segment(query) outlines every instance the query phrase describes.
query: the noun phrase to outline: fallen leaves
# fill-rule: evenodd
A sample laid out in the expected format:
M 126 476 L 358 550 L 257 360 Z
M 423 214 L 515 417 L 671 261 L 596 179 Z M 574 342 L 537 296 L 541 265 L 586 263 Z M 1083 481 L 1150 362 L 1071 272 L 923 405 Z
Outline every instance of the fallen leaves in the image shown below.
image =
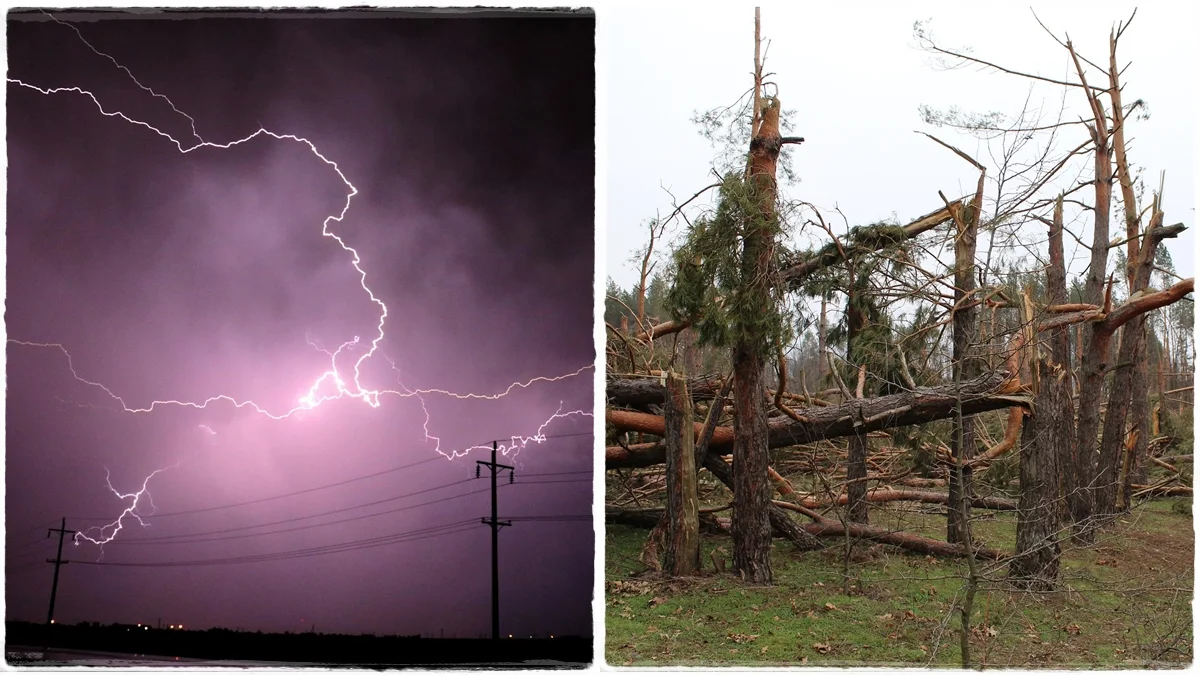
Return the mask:
M 818 652 L 818 653 L 825 654 L 829 653 L 833 648 L 827 643 L 818 642 L 813 644 L 812 648 Z

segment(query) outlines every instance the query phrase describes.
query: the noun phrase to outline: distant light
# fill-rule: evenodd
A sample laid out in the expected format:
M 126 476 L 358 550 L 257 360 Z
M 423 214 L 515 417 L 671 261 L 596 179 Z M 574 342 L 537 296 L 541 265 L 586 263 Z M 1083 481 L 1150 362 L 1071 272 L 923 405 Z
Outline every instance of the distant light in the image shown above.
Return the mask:
M 510 635 L 508 636 L 510 639 L 514 637 L 513 636 L 512 634 L 508 634 Z
M 552 640 L 554 637 L 554 635 L 551 634 L 550 637 Z
M 180 631 L 181 630 L 185 627 L 181 624 L 179 626 Z
M 139 623 L 138 622 L 137 627 L 142 627 L 142 625 L 143 624 Z
M 174 629 L 175 628 L 175 624 L 174 626 L 173 624 L 169 626 L 170 629 Z
M 149 630 L 149 626 L 145 626 L 144 628 L 145 630 Z
M 55 620 L 51 619 L 50 622 L 52 624 L 56 623 L 55 622 Z

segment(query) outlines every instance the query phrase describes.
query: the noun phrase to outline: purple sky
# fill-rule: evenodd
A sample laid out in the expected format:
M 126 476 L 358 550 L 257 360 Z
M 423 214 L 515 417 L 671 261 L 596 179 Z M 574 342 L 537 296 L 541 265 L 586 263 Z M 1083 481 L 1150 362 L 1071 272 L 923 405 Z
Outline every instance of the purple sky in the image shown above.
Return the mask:
M 232 18 L 77 21 L 82 35 L 191 117 L 204 140 L 223 144 L 265 129 L 306 138 L 359 189 L 344 220 L 329 227 L 360 253 L 368 286 L 389 308 L 384 338 L 361 370 L 361 385 L 375 389 L 421 388 L 493 394 L 537 376 L 561 376 L 593 363 L 594 20 L 585 16 L 567 19 Z M 198 401 L 224 394 L 279 414 L 294 407 L 330 362 L 306 338 L 330 350 L 359 335 L 366 347 L 381 313 L 360 286 L 349 254 L 320 232 L 325 217 L 340 212 L 349 189 L 305 144 L 261 137 L 229 149 L 202 148 L 186 154 L 151 130 L 102 114 L 87 97 L 71 93 L 45 95 L 8 84 L 7 338 L 65 345 L 80 377 L 102 383 L 135 409 L 166 399 Z M 475 520 L 489 514 L 486 478 L 472 480 L 481 451 L 447 462 L 424 435 L 422 404 L 416 397 L 382 396 L 379 408 L 345 397 L 278 421 L 220 400 L 201 410 L 167 405 L 148 413 L 128 413 L 102 391 L 76 381 L 58 350 L 7 345 L 5 516 L 7 619 L 44 620 L 50 587 L 52 546 L 40 526 L 66 515 L 70 530 L 102 525 L 130 505 L 107 490 L 105 469 L 119 492 L 135 492 L 154 469 L 149 491 L 159 514 L 203 509 L 300 491 L 430 459 L 424 464 L 344 485 L 235 508 L 133 521 L 103 551 L 103 563 L 188 562 L 299 550 Z M 186 626 L 289 630 L 478 636 L 490 632 L 490 533 L 480 524 L 422 539 L 335 554 L 243 564 L 165 567 L 71 564 L 62 569 L 56 609 L 57 620 L 182 623 Z M 590 523 L 525 521 L 501 532 L 501 631 L 516 634 L 590 634 L 594 535 Z M 43 88 L 79 86 L 103 104 L 192 145 L 190 122 L 87 46 L 65 25 L 9 17 L 9 77 Z M 465 401 L 428 393 L 429 432 L 448 450 L 534 432 L 557 410 L 593 410 L 593 372 L 519 389 L 499 400 Z M 592 439 L 577 434 L 529 446 L 516 457 L 517 484 L 500 489 L 500 517 L 591 514 Z M 547 425 L 546 435 L 589 433 L 593 419 L 576 415 Z M 423 490 L 424 494 L 292 523 L 237 529 L 389 499 Z M 225 530 L 220 541 L 140 544 L 133 541 Z M 450 498 L 445 501 L 329 526 L 266 534 Z M 97 561 L 100 547 L 67 546 L 70 560 Z M 350 381 L 359 351 L 338 359 L 339 373 Z

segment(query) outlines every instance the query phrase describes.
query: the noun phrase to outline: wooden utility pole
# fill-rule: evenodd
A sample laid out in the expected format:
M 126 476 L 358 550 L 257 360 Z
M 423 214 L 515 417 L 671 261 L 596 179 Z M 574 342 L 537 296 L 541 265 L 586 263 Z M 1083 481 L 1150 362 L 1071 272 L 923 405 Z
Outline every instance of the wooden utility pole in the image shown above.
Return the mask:
M 65 528 L 65 516 L 61 522 L 60 528 L 48 530 L 47 539 L 55 532 L 59 532 L 59 538 L 56 559 L 47 559 L 47 562 L 55 564 L 52 587 L 46 624 L 48 626 L 52 624 L 53 620 L 60 566 L 67 564 L 69 561 L 62 560 L 62 549 L 64 536 L 67 534 L 75 534 L 75 531 L 70 531 Z
M 497 442 L 493 440 L 493 445 L 490 462 L 477 461 L 477 465 L 485 466 L 489 468 L 491 473 L 491 519 L 481 519 L 484 524 L 492 526 L 492 640 L 498 640 L 500 635 L 499 624 L 499 599 L 498 536 L 499 528 L 505 526 L 511 526 L 511 522 L 502 522 L 498 520 L 497 507 L 497 476 L 499 471 L 505 469 L 510 470 L 510 483 L 512 480 L 514 467 L 496 463 L 497 448 Z M 477 466 L 477 477 L 480 470 Z

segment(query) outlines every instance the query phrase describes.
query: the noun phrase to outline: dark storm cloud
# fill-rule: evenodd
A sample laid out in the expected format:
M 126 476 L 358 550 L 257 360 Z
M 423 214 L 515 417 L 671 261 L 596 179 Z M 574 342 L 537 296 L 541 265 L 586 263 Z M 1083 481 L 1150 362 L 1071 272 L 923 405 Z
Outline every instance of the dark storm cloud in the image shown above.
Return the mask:
M 379 355 L 363 367 L 364 385 L 398 389 L 390 357 L 404 386 L 497 393 L 515 381 L 570 372 L 592 362 L 593 198 L 593 21 L 586 19 L 399 20 L 285 19 L 122 20 L 79 23 L 83 35 L 196 120 L 196 132 L 211 142 L 226 143 L 264 128 L 309 139 L 359 190 L 344 221 L 330 228 L 359 252 L 369 285 L 390 311 Z M 90 100 L 69 93 L 50 96 L 8 85 L 7 328 L 9 338 L 65 344 L 81 376 L 106 384 L 135 408 L 157 399 L 200 400 L 219 393 L 255 401 L 277 412 L 291 408 L 329 361 L 305 337 L 331 349 L 355 336 L 372 338 L 378 317 L 344 251 L 321 233 L 321 221 L 342 208 L 348 188 L 303 144 L 260 138 L 228 150 L 201 148 L 185 155 L 152 131 L 101 115 Z M 385 397 L 379 409 L 346 399 L 277 422 L 219 401 L 202 410 L 163 408 L 150 415 L 120 414 L 106 396 L 73 380 L 61 352 L 8 346 L 5 528 L 15 534 L 53 518 L 114 516 L 125 506 L 103 485 L 107 467 L 117 490 L 133 492 L 154 469 L 172 466 L 149 483 L 158 512 L 188 511 L 292 492 L 435 457 L 417 398 Z M 155 568 L 72 565 L 63 574 L 56 614 L 64 621 L 163 621 L 281 630 L 327 630 L 478 635 L 487 631 L 489 537 L 482 528 L 365 551 L 245 565 Z M 463 480 L 439 491 L 291 525 L 315 524 L 479 490 L 473 455 L 465 460 L 432 462 L 330 490 L 238 508 L 154 519 L 145 531 L 135 524 L 104 550 L 104 562 L 189 561 L 300 549 L 473 519 L 488 514 L 485 492 L 353 522 L 271 535 L 288 524 L 231 533 L 257 536 L 177 545 L 120 543 L 139 538 L 217 531 L 336 510 Z M 501 534 L 504 628 L 515 633 L 590 633 L 593 537 L 589 523 L 523 523 Z M 187 143 L 191 125 L 56 23 L 9 21 L 9 76 L 39 86 L 75 86 Z M 426 395 L 430 431 L 449 449 L 532 432 L 558 408 L 592 410 L 592 373 L 536 386 L 489 403 Z M 587 436 L 552 439 L 517 456 L 518 483 L 502 489 L 500 516 L 590 514 L 590 475 L 560 476 L 589 482 L 535 484 L 523 474 L 590 470 L 592 440 Z M 49 565 L 6 579 L 8 616 L 36 620 L 45 610 Z M 9 572 L 45 556 L 35 532 L 7 539 Z M 547 426 L 546 434 L 587 432 L 592 420 L 578 417 Z M 80 545 L 70 557 L 95 561 L 99 549 Z M 75 519 L 73 529 L 103 523 Z

